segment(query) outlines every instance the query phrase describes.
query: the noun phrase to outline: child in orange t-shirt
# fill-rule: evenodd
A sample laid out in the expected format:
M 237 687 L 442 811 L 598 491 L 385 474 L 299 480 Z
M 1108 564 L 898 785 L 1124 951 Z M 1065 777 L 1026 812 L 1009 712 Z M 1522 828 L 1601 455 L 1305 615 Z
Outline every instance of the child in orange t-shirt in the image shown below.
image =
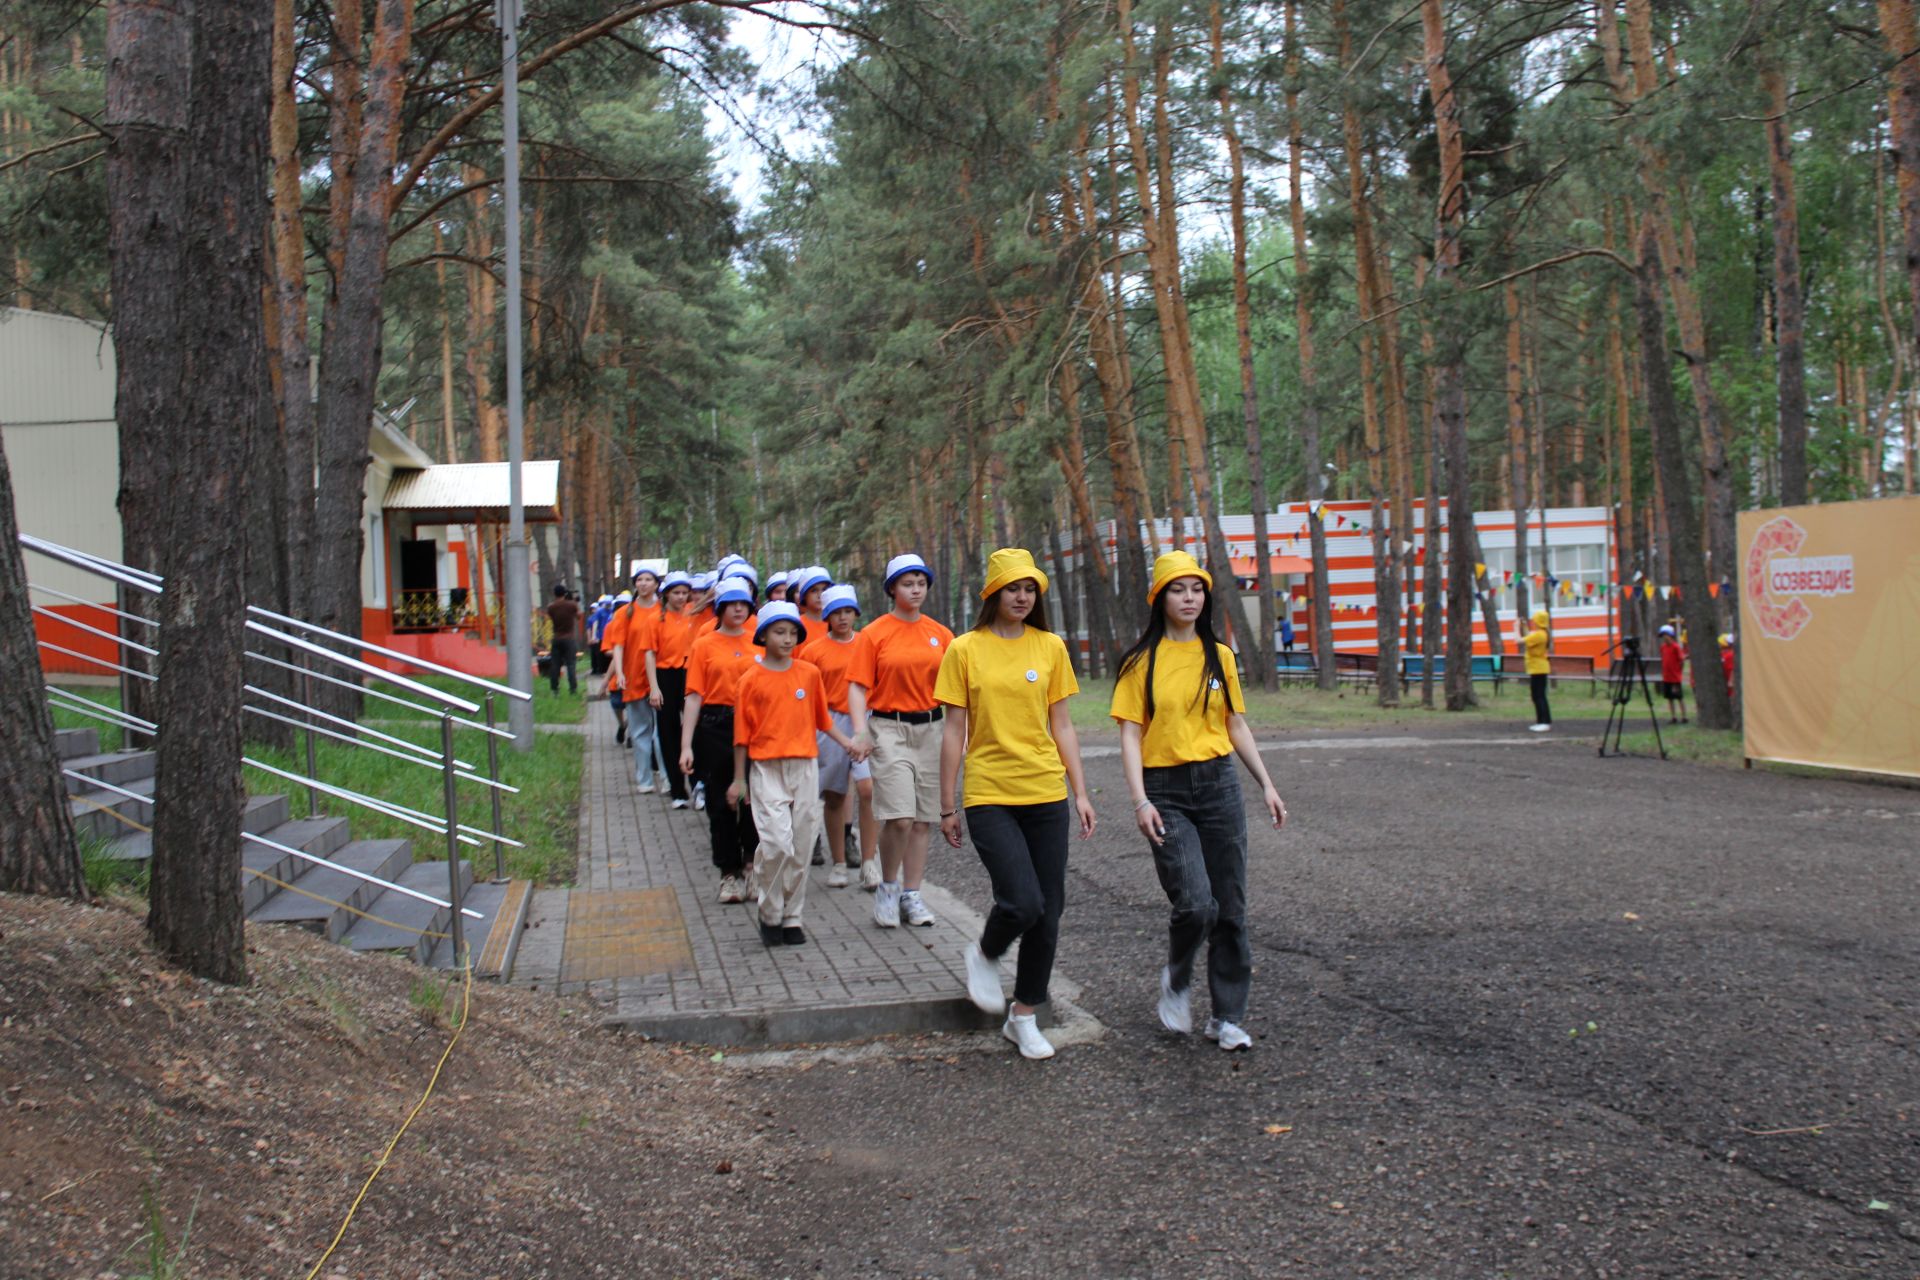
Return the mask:
M 831 720 L 822 673 L 809 662 L 793 660 L 793 651 L 802 635 L 799 610 L 784 601 L 763 606 L 754 641 L 766 651 L 761 664 L 743 669 L 734 692 L 734 777 L 725 797 L 729 807 L 737 804 L 751 767 L 748 791 L 759 845 L 752 869 L 760 935 L 766 945 L 800 945 L 807 941 L 801 924 L 808 863 L 821 820 L 816 734 L 824 734 L 851 752 L 863 754 Z
M 833 864 L 827 882 L 830 889 L 847 886 L 851 870 L 859 869 L 864 889 L 877 890 L 881 880 L 877 822 L 873 818 L 873 786 L 868 762 L 854 760 L 823 734 L 820 738 L 820 781 L 827 841 Z M 849 675 L 859 642 L 855 624 L 860 612 L 855 588 L 847 583 L 826 588 L 823 605 L 824 633 L 804 643 L 795 656 L 820 668 L 826 688 L 830 712 L 835 725 L 851 737 Z M 851 794 L 857 789 L 860 800 L 860 843 L 856 847 L 852 833 Z M 859 855 L 860 847 L 867 851 L 864 862 Z

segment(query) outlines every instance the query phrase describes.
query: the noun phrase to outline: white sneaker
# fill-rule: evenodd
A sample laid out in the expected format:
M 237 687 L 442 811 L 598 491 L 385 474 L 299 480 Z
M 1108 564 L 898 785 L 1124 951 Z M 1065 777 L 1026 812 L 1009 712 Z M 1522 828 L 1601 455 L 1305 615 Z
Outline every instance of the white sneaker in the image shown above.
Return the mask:
M 689 802 L 685 799 L 676 798 L 671 801 L 670 808 L 674 810 L 686 810 L 689 806 Z
M 1175 990 L 1171 984 L 1171 967 L 1167 966 L 1161 970 L 1158 1014 L 1161 1022 L 1168 1030 L 1181 1034 L 1191 1034 L 1192 1028 L 1191 989 Z
M 929 927 L 935 923 L 935 916 L 925 904 L 920 891 L 903 891 L 900 895 L 899 912 L 907 925 L 919 927 Z
M 868 892 L 875 892 L 882 884 L 882 873 L 880 864 L 877 858 L 871 858 L 863 861 L 860 870 L 861 888 Z
M 692 806 L 695 810 L 704 810 L 706 806 L 706 797 L 704 784 L 696 783 L 693 793 Z
M 1549 724 L 1543 724 L 1537 723 L 1529 727 L 1529 732 L 1540 733 L 1549 731 L 1551 727 Z
M 969 998 L 976 1007 L 989 1014 L 999 1014 L 1005 1010 L 1005 1001 L 997 965 L 986 957 L 977 943 L 970 943 L 963 952 Z
M 1253 1043 L 1250 1035 L 1237 1025 L 1230 1022 L 1210 1020 L 1209 1026 L 1212 1033 L 1209 1038 L 1214 1039 L 1222 1050 L 1232 1051 L 1249 1049 Z
M 736 904 L 744 901 L 746 894 L 745 883 L 738 877 L 729 875 L 722 878 L 717 901 L 724 904 Z
M 848 885 L 849 879 L 846 867 L 836 864 L 830 871 L 827 878 L 827 885 L 831 888 L 842 888 Z
M 897 928 L 900 924 L 900 910 L 902 891 L 898 885 L 884 883 L 876 890 L 874 902 L 874 919 L 877 926 L 884 928 Z
M 1032 1060 L 1047 1059 L 1055 1054 L 1054 1048 L 1038 1029 L 1035 1014 L 1010 1014 L 1003 1027 L 1003 1037 L 1017 1045 L 1022 1056 Z

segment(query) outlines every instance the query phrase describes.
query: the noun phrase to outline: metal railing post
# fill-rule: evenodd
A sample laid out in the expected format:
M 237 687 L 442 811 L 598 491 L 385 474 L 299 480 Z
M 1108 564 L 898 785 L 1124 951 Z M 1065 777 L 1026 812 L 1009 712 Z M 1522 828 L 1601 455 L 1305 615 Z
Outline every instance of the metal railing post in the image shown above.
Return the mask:
M 454 754 L 454 727 L 452 713 L 443 713 L 441 718 L 442 736 L 442 764 L 444 787 L 447 855 L 449 864 L 451 936 L 456 963 L 463 966 L 467 963 L 462 907 L 462 887 L 459 871 L 461 856 L 458 838 L 458 807 L 456 769 Z
M 488 777 L 494 783 L 499 783 L 498 738 L 490 733 L 487 737 L 488 763 Z M 492 831 L 497 834 L 503 831 L 501 792 L 496 788 L 491 788 Z M 494 839 L 495 865 L 495 880 L 504 880 L 504 851 L 499 839 Z M 485 696 L 485 721 L 489 729 L 495 728 L 495 695 L 489 691 Z
M 306 717 L 305 742 L 306 774 L 309 779 L 317 778 L 316 750 L 315 735 L 312 725 L 312 716 Z M 303 677 L 302 700 L 310 709 L 314 704 L 313 657 L 308 653 L 304 658 L 305 673 Z M 319 815 L 318 799 L 319 792 L 310 784 L 307 789 L 309 805 L 308 817 Z

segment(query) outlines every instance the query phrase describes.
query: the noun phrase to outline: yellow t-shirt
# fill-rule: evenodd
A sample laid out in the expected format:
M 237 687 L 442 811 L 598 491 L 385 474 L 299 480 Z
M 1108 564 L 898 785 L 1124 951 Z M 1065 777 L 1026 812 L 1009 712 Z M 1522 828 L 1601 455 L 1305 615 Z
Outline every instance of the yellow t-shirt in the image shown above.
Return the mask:
M 1551 669 L 1548 658 L 1550 635 L 1548 630 L 1536 627 L 1523 638 L 1525 671 L 1528 675 L 1541 674 L 1549 674 Z
M 1023 805 L 1048 803 L 1068 798 L 1063 763 L 1048 726 L 1051 705 L 1079 691 L 1063 640 L 1055 634 L 1028 627 L 1018 639 L 1005 639 L 987 630 L 970 630 L 952 640 L 938 673 L 934 693 L 936 700 L 968 711 L 968 740 L 965 761 L 965 805 Z
M 1154 654 L 1154 714 L 1150 721 L 1146 714 L 1147 655 L 1140 656 L 1116 683 L 1110 714 L 1113 719 L 1143 725 L 1142 748 L 1143 766 L 1156 768 L 1215 759 L 1233 751 L 1225 722 L 1229 711 L 1244 712 L 1245 705 L 1233 653 L 1223 644 L 1216 646 L 1227 688 L 1210 687 L 1202 712 L 1201 683 L 1206 674 L 1201 640 L 1179 642 L 1162 638 Z

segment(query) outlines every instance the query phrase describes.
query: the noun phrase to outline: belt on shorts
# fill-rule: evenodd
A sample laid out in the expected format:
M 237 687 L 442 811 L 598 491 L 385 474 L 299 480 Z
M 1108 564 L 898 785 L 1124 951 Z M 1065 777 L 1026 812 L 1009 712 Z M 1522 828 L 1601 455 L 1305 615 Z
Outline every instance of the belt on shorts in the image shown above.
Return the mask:
M 944 714 L 944 708 L 936 707 L 928 711 L 896 711 L 874 710 L 869 713 L 872 717 L 886 719 L 914 725 L 922 725 L 942 721 Z
M 721 704 L 716 705 L 711 704 L 702 706 L 699 719 L 703 722 L 716 722 L 722 720 L 731 721 L 734 714 L 734 706 Z

